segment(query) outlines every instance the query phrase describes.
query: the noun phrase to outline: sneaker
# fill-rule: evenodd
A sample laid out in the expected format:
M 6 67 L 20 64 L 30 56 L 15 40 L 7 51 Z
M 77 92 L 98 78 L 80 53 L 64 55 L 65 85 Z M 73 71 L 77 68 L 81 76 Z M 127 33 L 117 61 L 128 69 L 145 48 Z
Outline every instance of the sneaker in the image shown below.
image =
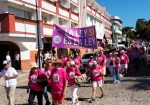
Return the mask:
M 121 81 L 117 81 L 117 84 L 121 83 L 119 82 Z
M 95 101 L 95 99 L 92 99 L 88 102 L 90 103 L 94 103 Z
M 114 81 L 114 84 L 118 83 L 116 82 L 118 81 Z

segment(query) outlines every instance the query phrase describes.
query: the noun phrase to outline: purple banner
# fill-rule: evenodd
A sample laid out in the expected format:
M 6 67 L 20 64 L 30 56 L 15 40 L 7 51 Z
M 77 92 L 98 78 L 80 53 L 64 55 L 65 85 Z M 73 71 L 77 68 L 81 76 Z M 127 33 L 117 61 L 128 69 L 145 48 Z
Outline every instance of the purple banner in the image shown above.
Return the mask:
M 76 48 L 74 49 L 81 48 L 86 48 L 97 49 L 97 42 L 96 35 L 95 26 L 86 27 L 82 28 L 65 28 L 61 26 L 54 25 L 52 39 L 52 47 L 63 48 Z

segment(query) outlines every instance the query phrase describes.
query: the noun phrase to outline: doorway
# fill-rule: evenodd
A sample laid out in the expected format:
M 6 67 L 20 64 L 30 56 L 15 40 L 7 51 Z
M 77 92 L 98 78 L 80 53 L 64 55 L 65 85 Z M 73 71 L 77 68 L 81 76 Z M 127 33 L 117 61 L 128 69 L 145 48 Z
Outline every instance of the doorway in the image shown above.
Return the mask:
M 3 64 L 2 66 L 3 60 L 6 60 L 6 56 L 8 52 L 9 52 L 11 60 L 12 67 L 17 68 L 17 70 L 20 70 L 21 68 L 20 54 L 20 50 L 18 46 L 14 43 L 6 41 L 0 41 L 0 70 L 4 69 L 3 68 Z M 18 63 L 16 63 L 16 54 L 19 54 L 19 59 Z

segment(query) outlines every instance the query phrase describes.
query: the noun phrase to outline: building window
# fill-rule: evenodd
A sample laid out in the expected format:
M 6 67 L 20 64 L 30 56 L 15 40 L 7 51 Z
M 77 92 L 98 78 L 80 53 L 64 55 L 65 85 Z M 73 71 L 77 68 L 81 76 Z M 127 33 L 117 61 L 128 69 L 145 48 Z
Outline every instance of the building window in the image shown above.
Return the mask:
M 8 9 L 9 13 L 11 13 L 15 15 L 17 17 L 19 17 L 29 19 L 31 20 L 32 18 L 32 12 L 27 11 L 16 8 L 12 7 L 9 6 Z
M 42 18 L 43 22 L 47 23 L 48 22 L 48 18 L 44 16 L 42 16 Z

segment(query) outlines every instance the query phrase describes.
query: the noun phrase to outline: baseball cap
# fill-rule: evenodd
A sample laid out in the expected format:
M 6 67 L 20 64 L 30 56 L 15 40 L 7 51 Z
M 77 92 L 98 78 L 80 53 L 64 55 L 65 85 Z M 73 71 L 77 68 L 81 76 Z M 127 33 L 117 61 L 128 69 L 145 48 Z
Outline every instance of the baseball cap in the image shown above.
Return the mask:
M 4 60 L 3 63 L 3 65 L 6 65 L 10 63 L 6 60 Z

